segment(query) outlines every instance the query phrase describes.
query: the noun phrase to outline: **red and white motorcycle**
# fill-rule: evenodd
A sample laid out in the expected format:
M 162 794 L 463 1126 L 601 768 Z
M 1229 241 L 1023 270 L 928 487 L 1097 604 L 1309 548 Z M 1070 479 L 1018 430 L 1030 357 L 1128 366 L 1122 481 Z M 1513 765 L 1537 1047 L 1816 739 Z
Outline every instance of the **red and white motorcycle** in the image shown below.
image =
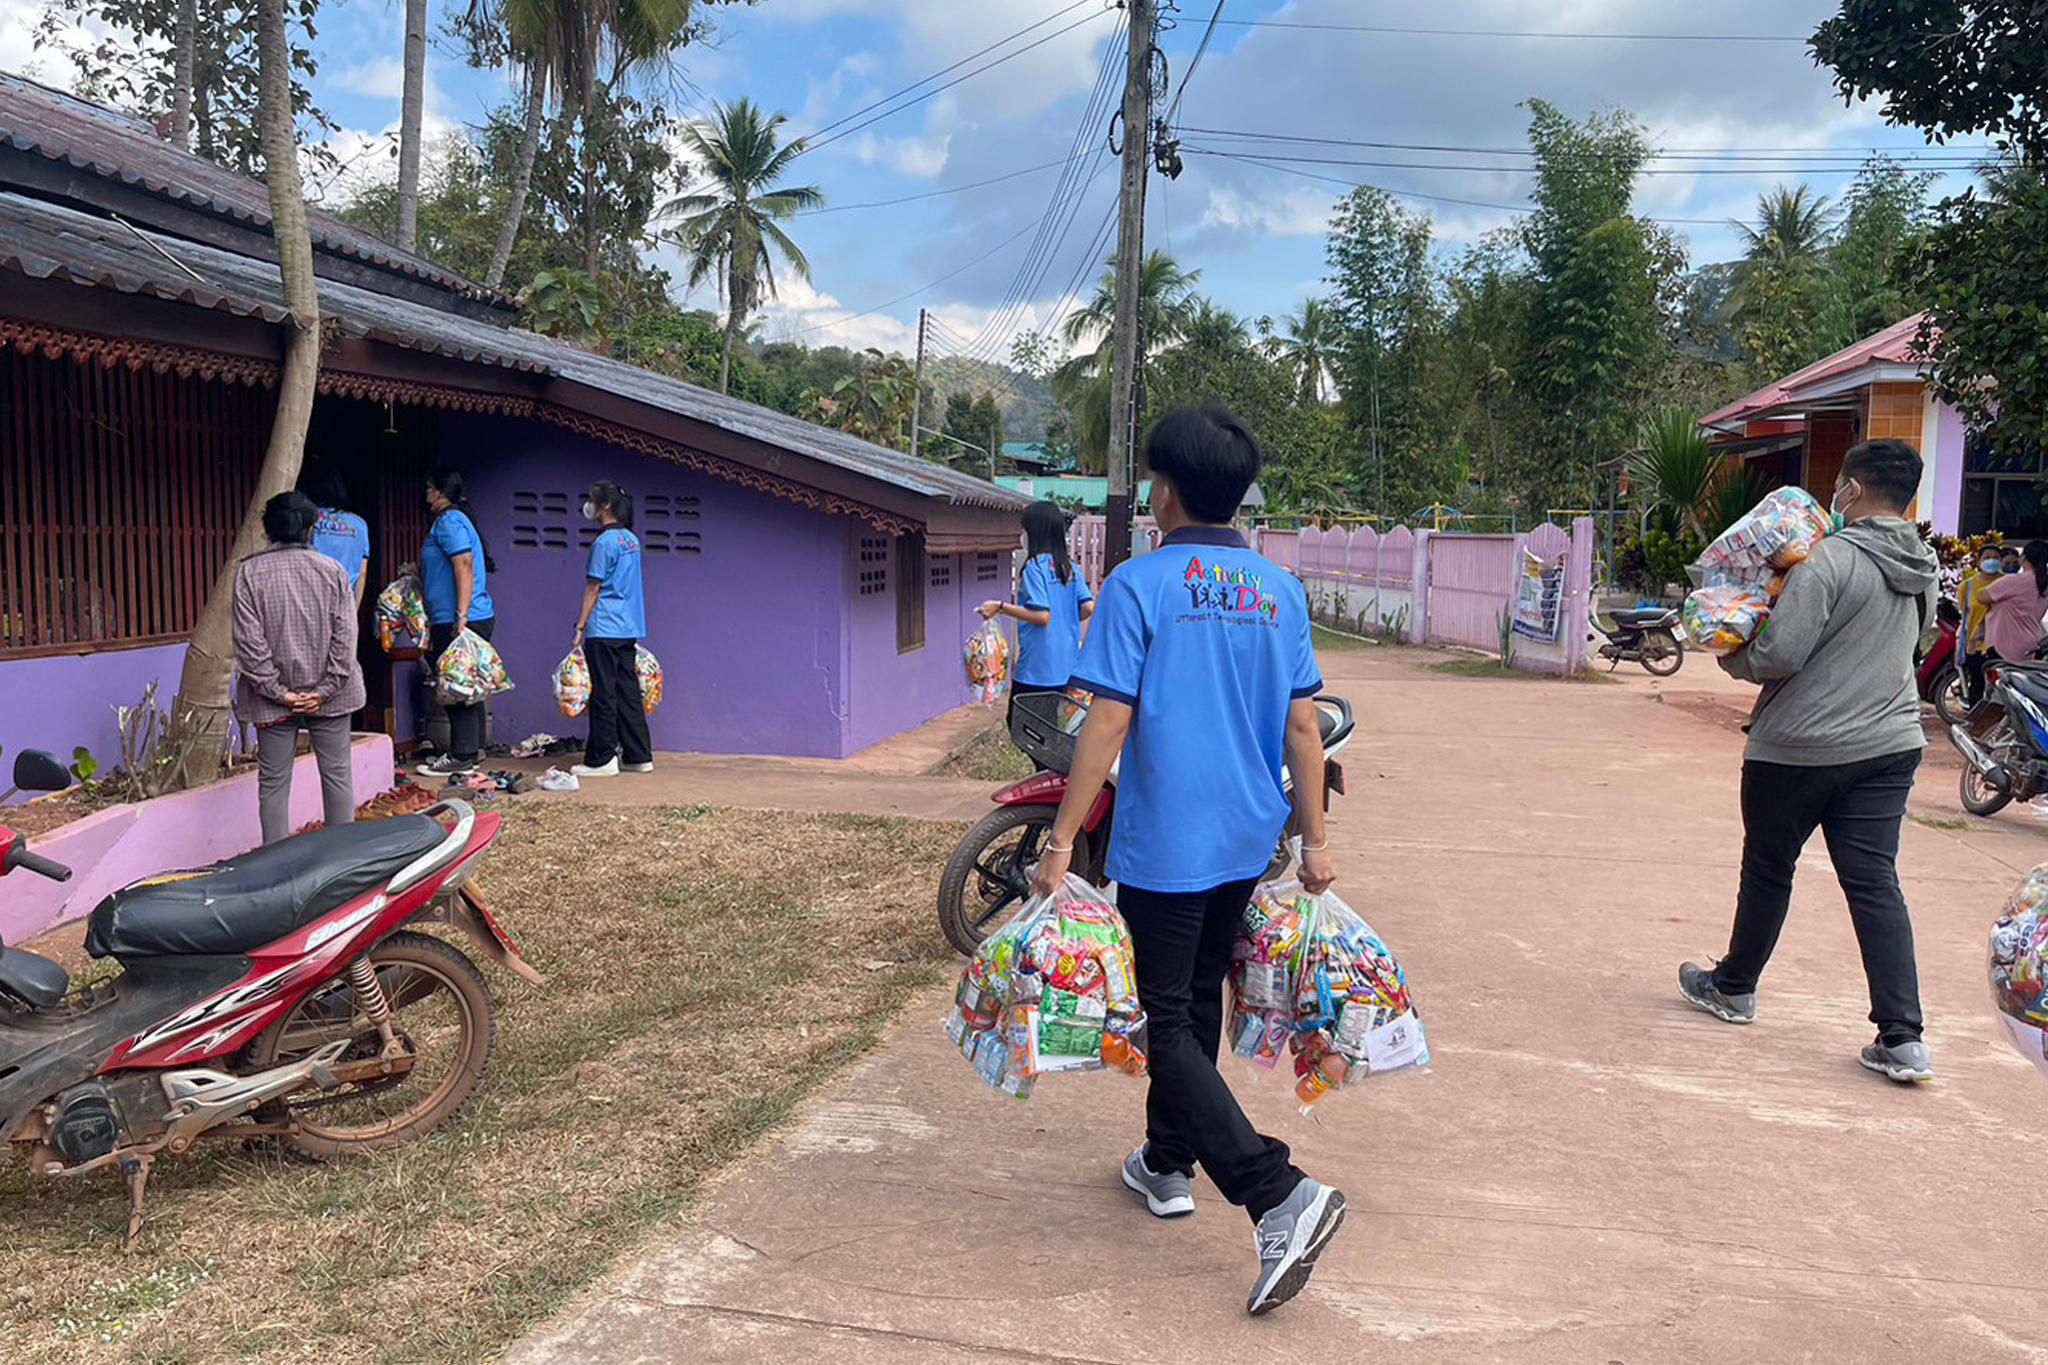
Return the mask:
M 112 1167 L 126 1175 L 131 1192 L 130 1242 L 139 1232 L 147 1175 L 155 1158 L 184 1153 L 198 1137 L 275 1137 L 316 1158 L 386 1148 L 417 1140 L 448 1122 L 467 1101 L 487 1070 L 495 1034 L 495 1004 L 477 964 L 449 941 L 417 930 L 435 924 L 461 930 L 489 958 L 535 984 L 544 984 L 466 884 L 501 820 L 445 799 L 421 812 L 311 831 L 205 868 L 153 876 L 110 895 L 90 913 L 86 951 L 119 962 L 121 973 L 74 990 L 59 964 L 0 942 L 0 1138 L 17 1145 L 40 1175 L 65 1178 Z M 63 881 L 72 870 L 30 851 L 27 839 L 0 824 L 0 877 L 24 871 Z M 50 754 L 28 750 L 15 762 L 15 789 L 62 790 L 70 777 Z

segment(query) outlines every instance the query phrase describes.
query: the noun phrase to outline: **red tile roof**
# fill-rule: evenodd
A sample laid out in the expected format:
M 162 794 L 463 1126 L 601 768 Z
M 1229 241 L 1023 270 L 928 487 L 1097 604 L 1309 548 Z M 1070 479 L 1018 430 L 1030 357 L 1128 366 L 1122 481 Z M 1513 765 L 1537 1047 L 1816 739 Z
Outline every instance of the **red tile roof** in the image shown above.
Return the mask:
M 1723 427 L 1766 414 L 1798 400 L 1804 391 L 1872 365 L 1915 365 L 1920 360 L 1915 343 L 1924 314 L 1915 314 L 1699 419 L 1702 426 Z

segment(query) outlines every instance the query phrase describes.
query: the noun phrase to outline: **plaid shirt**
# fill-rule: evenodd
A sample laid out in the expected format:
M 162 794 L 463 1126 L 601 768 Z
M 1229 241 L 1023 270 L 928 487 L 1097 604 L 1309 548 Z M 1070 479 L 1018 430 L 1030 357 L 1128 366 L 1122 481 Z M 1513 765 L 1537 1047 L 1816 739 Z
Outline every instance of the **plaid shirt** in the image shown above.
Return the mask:
M 238 679 L 236 714 L 259 728 L 287 719 L 292 713 L 284 694 L 316 692 L 322 701 L 315 714 L 325 717 L 349 715 L 366 705 L 365 687 L 356 656 L 358 633 L 356 601 L 346 572 L 336 561 L 306 545 L 285 544 L 252 554 L 238 566 L 233 597 L 233 640 Z

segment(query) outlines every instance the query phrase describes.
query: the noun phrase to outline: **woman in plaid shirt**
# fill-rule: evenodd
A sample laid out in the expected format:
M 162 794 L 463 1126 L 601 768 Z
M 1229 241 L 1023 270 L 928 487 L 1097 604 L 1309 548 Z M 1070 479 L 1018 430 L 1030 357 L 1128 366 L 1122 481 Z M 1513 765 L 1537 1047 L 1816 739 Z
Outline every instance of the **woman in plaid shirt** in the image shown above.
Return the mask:
M 290 788 L 299 731 L 309 733 L 320 776 L 324 819 L 329 826 L 352 821 L 354 810 L 349 748 L 350 716 L 365 705 L 365 687 L 357 660 L 356 596 L 341 565 L 308 543 L 320 510 L 304 493 L 294 491 L 276 495 L 264 506 L 263 523 L 272 545 L 246 558 L 238 567 L 233 598 L 233 637 L 238 675 L 236 715 L 258 729 L 259 815 L 265 845 L 288 836 Z

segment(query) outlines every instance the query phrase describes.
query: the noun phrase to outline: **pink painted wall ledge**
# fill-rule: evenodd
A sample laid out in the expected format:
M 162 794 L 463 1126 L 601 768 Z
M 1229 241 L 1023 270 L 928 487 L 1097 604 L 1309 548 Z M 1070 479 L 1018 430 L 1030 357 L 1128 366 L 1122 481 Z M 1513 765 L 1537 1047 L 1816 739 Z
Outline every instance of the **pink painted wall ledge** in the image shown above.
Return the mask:
M 109 807 L 32 839 L 34 851 L 73 868 L 72 880 L 59 884 L 18 870 L 0 881 L 0 939 L 15 945 L 85 915 L 109 893 L 143 877 L 164 871 L 196 867 L 243 853 L 261 843 L 254 769 L 226 780 L 148 801 Z M 354 793 L 358 804 L 392 788 L 395 752 L 388 735 L 357 733 L 351 747 Z M 322 817 L 316 761 L 308 754 L 296 760 L 290 811 L 294 828 Z

